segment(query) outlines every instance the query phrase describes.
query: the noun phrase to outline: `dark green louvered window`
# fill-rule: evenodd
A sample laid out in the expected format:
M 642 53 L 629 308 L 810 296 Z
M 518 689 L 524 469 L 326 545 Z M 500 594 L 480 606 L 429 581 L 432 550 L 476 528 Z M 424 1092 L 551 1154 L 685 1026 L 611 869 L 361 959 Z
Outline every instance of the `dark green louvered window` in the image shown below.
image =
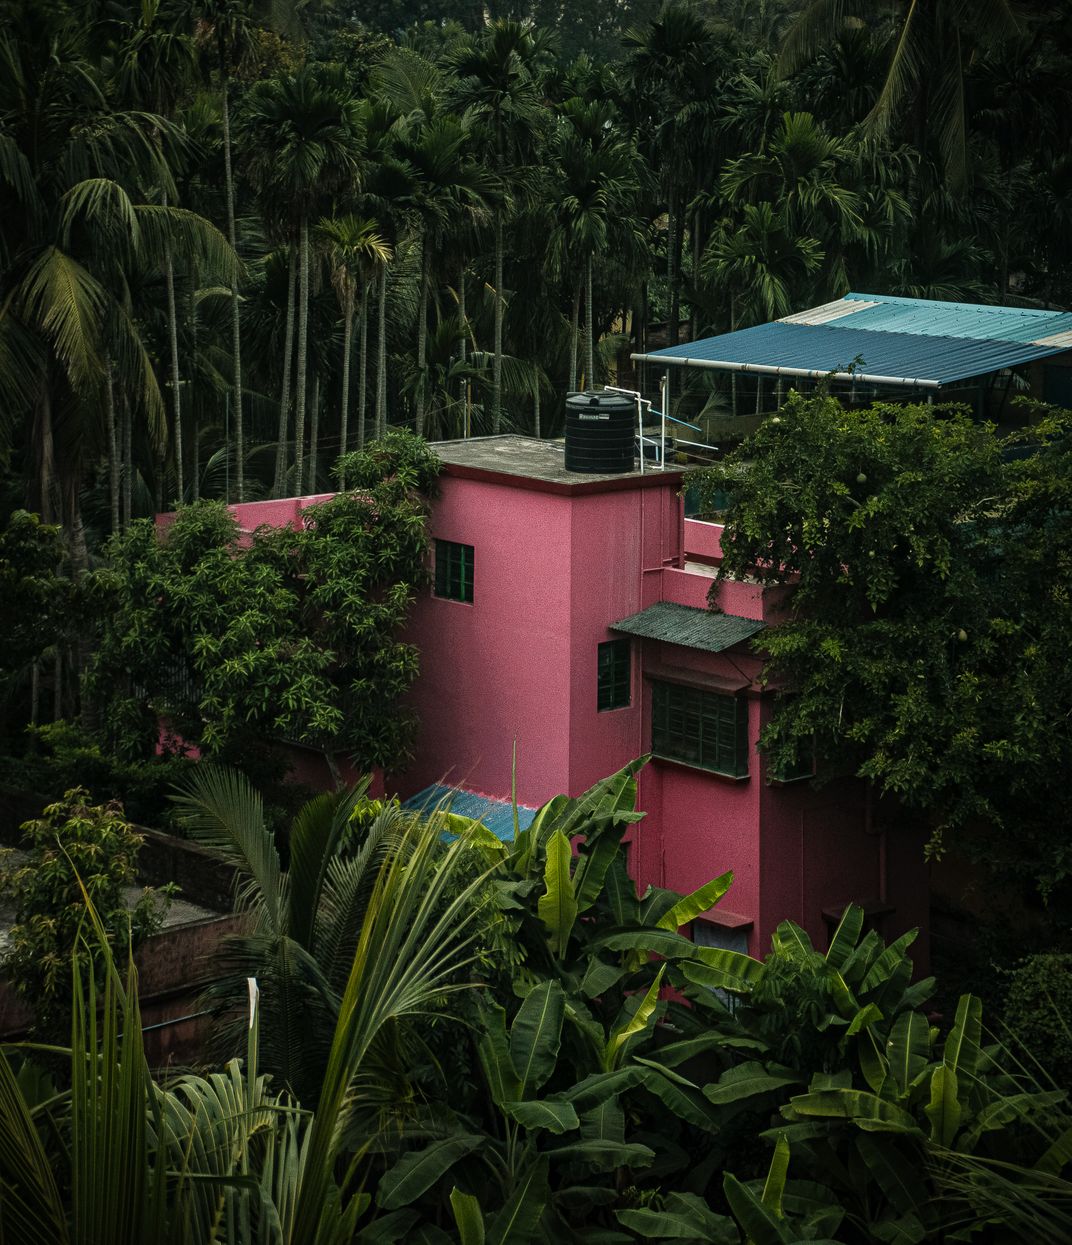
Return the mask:
M 652 751 L 656 756 L 739 778 L 749 774 L 748 723 L 748 702 L 745 697 L 728 695 L 670 683 L 654 682 L 653 686 Z
M 474 598 L 474 548 L 468 545 L 436 539 L 435 546 L 435 596 L 471 604 Z
M 597 711 L 612 710 L 629 706 L 631 698 L 631 652 L 630 641 L 624 638 L 598 644 L 597 697 Z

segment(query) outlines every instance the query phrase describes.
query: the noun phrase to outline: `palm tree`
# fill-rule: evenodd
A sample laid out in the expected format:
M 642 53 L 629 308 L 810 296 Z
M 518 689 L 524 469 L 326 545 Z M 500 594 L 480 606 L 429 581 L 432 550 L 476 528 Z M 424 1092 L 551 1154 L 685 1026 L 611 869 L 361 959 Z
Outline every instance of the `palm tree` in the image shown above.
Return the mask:
M 436 871 L 436 858 L 444 855 L 410 812 L 366 799 L 368 781 L 311 799 L 297 814 L 289 831 L 289 868 L 284 871 L 271 831 L 266 828 L 261 800 L 242 774 L 206 765 L 198 767 L 178 801 L 179 814 L 192 837 L 220 853 L 238 872 L 237 908 L 247 915 L 247 927 L 222 947 L 217 965 L 221 974 L 209 993 L 221 1016 L 223 1045 L 240 1043 L 245 1024 L 245 981 L 254 975 L 261 985 L 264 1026 L 260 1055 L 265 1065 L 310 1108 L 330 1092 L 326 1074 L 336 1025 L 347 1023 L 346 1005 L 357 961 L 363 959 L 365 973 L 405 973 L 405 964 L 374 963 L 411 935 L 402 928 L 413 921 L 416 910 L 381 911 L 385 872 L 414 869 L 410 903 L 429 906 L 416 920 L 425 929 L 439 921 L 435 898 L 447 892 Z M 370 1017 L 391 1000 L 378 997 L 370 979 L 356 1006 Z M 363 1037 L 366 1053 L 379 1042 L 381 1055 L 388 1056 L 378 1022 Z M 464 902 L 450 904 L 463 926 L 471 919 Z M 387 944 L 370 941 L 373 925 Z M 449 874 L 452 866 L 449 852 L 442 863 Z M 416 963 L 410 966 L 419 973 L 429 968 Z M 442 831 L 443 817 L 432 816 Z
M 878 99 L 865 122 L 875 135 L 888 133 L 907 107 L 912 110 L 908 128 L 916 148 L 925 152 L 936 146 L 949 184 L 956 189 L 963 188 L 968 171 L 964 84 L 966 66 L 976 55 L 1015 37 L 1020 28 L 1013 0 L 992 0 L 979 4 L 968 4 L 961 0 L 900 0 L 879 7 L 865 0 L 811 0 L 785 37 L 779 64 L 784 74 L 792 73 L 838 39 L 846 18 L 883 23 L 891 22 L 891 52 Z
M 639 159 L 635 150 L 615 133 L 610 106 L 571 99 L 562 106 L 561 114 L 565 127 L 558 144 L 556 188 L 553 196 L 558 209 L 549 247 L 551 263 L 561 274 L 571 270 L 583 273 L 586 329 L 586 386 L 595 384 L 595 331 L 592 264 L 616 243 L 624 245 L 627 234 L 640 232 L 636 220 L 636 203 L 640 190 Z M 580 277 L 575 284 L 571 325 L 571 355 L 569 389 L 577 388 L 576 364 L 579 340 Z
M 167 159 L 176 137 L 173 125 L 160 116 L 113 109 L 105 80 L 83 54 L 78 29 L 28 9 L 22 26 L 12 21 L 0 34 L 0 215 L 2 239 L 0 282 L 5 290 L 4 312 L 0 315 L 0 360 L 10 408 L 29 415 L 34 461 L 33 499 L 44 517 L 64 519 L 76 573 L 86 560 L 80 500 L 83 452 L 98 410 L 115 419 L 107 382 L 142 410 L 160 440 L 163 434 L 163 406 L 153 367 L 129 293 L 129 277 L 137 263 L 161 264 L 169 248 L 180 244 L 212 270 L 233 274 L 233 254 L 216 231 L 192 211 L 137 202 L 132 196 L 137 185 L 173 188 Z
M 335 191 L 355 191 L 359 175 L 360 125 L 357 105 L 350 97 L 344 77 L 330 67 L 306 67 L 292 74 L 254 84 L 244 101 L 240 123 L 250 174 L 263 197 L 284 195 L 296 217 L 299 250 L 298 278 L 295 443 L 294 459 L 297 491 L 302 492 L 305 484 L 304 457 L 310 286 L 310 218 L 318 202 Z
M 163 115 L 170 115 L 174 110 L 179 95 L 191 83 L 194 66 L 193 43 L 188 34 L 165 24 L 157 3 L 142 6 L 135 21 L 118 23 L 118 45 L 115 56 L 117 81 L 121 95 L 132 106 Z M 163 261 L 165 279 L 170 360 L 170 381 L 172 408 L 172 437 L 177 499 L 181 502 L 184 497 L 182 397 L 173 255 L 170 244 L 166 240 Z M 160 187 L 162 201 L 167 207 L 168 195 L 166 187 Z
M 44 1112 L 35 1081 L 0 1050 L 0 1184 L 5 1192 L 0 1241 L 21 1245 L 66 1245 L 89 1240 L 129 1245 L 225 1241 L 230 1245 L 350 1245 L 368 1205 L 361 1162 L 383 1128 L 377 1112 L 365 1105 L 383 1083 L 386 1058 L 410 1022 L 445 1013 L 474 957 L 472 948 L 487 876 L 473 867 L 480 830 L 437 810 L 424 819 L 403 816 L 395 806 L 350 828 L 343 810 L 356 804 L 353 792 L 318 798 L 298 818 L 289 872 L 283 874 L 256 795 L 235 775 L 203 766 L 182 803 L 194 833 L 223 852 L 242 872 L 239 902 L 254 923 L 245 945 L 261 944 L 266 952 L 247 961 L 267 976 L 236 983 L 244 1067 L 233 1059 L 223 1071 L 154 1080 L 146 1058 L 133 960 L 121 974 L 96 911 L 87 905 L 87 931 L 100 948 L 106 976 L 102 990 L 75 982 L 72 1011 L 69 1088 L 53 1096 Z M 288 1031 L 317 1044 L 324 1078 L 313 1113 L 259 1071 L 263 1060 L 273 1067 L 281 1015 Z M 300 980 L 308 943 L 339 963 L 331 1006 L 328 1028 L 319 1034 L 295 995 L 277 996 L 275 986 Z M 343 838 L 362 833 L 362 865 L 335 852 Z M 322 975 L 306 999 L 322 1000 Z M 457 838 L 448 848 L 441 842 L 448 827 Z
M 339 456 L 347 454 L 350 399 L 350 378 L 355 301 L 360 288 L 362 321 L 361 344 L 361 366 L 364 373 L 366 342 L 365 293 L 367 282 L 364 275 L 370 265 L 389 263 L 392 253 L 391 248 L 380 235 L 375 221 L 348 214 L 322 220 L 317 228 L 318 239 L 326 251 L 343 318 L 343 346 L 341 375 Z M 339 477 L 340 487 L 345 489 L 345 473 Z M 360 418 L 363 426 L 364 403 L 362 395 Z M 358 440 L 363 444 L 364 430 L 362 425 Z
M 195 11 L 199 20 L 199 41 L 214 47 L 220 78 L 220 99 L 222 124 L 227 235 L 232 250 L 237 250 L 237 243 L 231 125 L 230 94 L 231 76 L 243 61 L 250 56 L 254 43 L 250 0 L 196 0 Z M 244 438 L 243 389 L 239 289 L 237 276 L 231 287 L 231 312 L 235 435 L 236 495 L 239 502 L 244 500 L 245 443 Z
M 416 432 L 424 435 L 427 401 L 425 379 L 429 303 L 433 258 L 440 250 L 447 236 L 466 223 L 481 220 L 494 193 L 494 178 L 473 158 L 468 149 L 471 136 L 469 123 L 456 117 L 443 116 L 420 126 L 415 135 L 400 135 L 395 151 L 412 172 L 413 181 L 409 204 L 420 250 L 420 271 L 418 293 L 417 339 Z
M 646 27 L 627 31 L 623 41 L 629 50 L 627 65 L 629 90 L 622 100 L 626 114 L 639 136 L 650 167 L 658 174 L 666 218 L 666 276 L 670 294 L 669 342 L 676 345 L 679 336 L 682 258 L 686 212 L 706 171 L 718 166 L 718 135 L 715 123 L 722 105 L 718 93 L 723 65 L 724 40 L 701 11 L 686 0 L 670 0 Z
M 524 173 L 533 153 L 540 114 L 536 77 L 540 49 L 529 23 L 503 19 L 489 23 L 482 32 L 451 53 L 449 62 L 456 76 L 455 93 L 458 104 L 486 125 L 494 155 L 494 170 L 504 194 L 494 214 L 494 336 L 491 393 L 491 425 L 493 433 L 499 433 L 501 421 L 503 329 L 505 307 L 503 281 L 505 223 L 513 202 L 524 187 Z
M 728 300 L 730 328 L 784 316 L 794 309 L 794 290 L 797 284 L 821 265 L 824 254 L 817 239 L 800 235 L 790 228 L 769 202 L 744 204 L 738 224 L 725 219 L 718 225 L 705 250 L 701 271 Z

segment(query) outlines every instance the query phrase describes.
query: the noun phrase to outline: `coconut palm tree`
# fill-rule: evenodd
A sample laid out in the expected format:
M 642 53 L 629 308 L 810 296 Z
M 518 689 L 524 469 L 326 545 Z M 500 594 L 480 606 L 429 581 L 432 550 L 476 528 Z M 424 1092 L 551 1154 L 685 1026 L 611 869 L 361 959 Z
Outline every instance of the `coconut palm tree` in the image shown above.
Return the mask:
M 349 93 L 344 76 L 332 66 L 304 66 L 297 72 L 254 84 L 243 101 L 240 128 L 250 175 L 262 197 L 284 196 L 295 216 L 298 239 L 298 276 L 295 441 L 294 461 L 297 490 L 302 492 L 305 482 L 304 457 L 310 288 L 310 220 L 318 203 L 336 191 L 352 193 L 358 188 L 361 127 L 358 106 Z
M 880 92 L 866 122 L 874 135 L 887 134 L 908 111 L 907 128 L 915 146 L 922 151 L 937 150 L 948 183 L 957 190 L 964 186 L 968 172 L 968 136 L 965 118 L 965 69 L 973 58 L 1014 38 L 1021 29 L 1013 0 L 988 0 L 984 3 L 972 3 L 968 0 L 894 0 L 880 6 L 866 0 L 811 0 L 785 36 L 779 63 L 784 74 L 791 74 L 837 40 L 847 18 L 876 23 L 889 29 L 891 49 Z

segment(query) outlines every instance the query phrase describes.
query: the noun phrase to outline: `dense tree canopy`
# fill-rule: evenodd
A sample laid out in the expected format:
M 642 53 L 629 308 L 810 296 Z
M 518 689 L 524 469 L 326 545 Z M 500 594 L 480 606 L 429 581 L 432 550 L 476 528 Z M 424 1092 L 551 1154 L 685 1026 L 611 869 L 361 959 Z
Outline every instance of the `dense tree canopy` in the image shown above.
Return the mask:
M 1063 808 L 1072 748 L 1068 706 L 1072 701 L 1067 645 L 1072 629 L 1072 428 L 1067 413 L 1041 411 L 1032 454 L 1018 454 L 1020 436 L 1004 439 L 958 410 L 927 406 L 882 406 L 848 410 L 834 398 L 797 396 L 706 479 L 708 486 L 731 490 L 722 575 L 756 574 L 767 583 L 792 585 L 789 620 L 763 637 L 769 680 L 786 690 L 764 742 L 774 755 L 790 762 L 813 747 L 830 763 L 846 764 L 930 819 L 936 845 L 951 830 L 958 846 L 986 862 L 994 876 L 1067 892 L 1072 860 Z
M 267 526 L 245 534 L 220 502 L 203 502 L 181 510 L 162 538 L 149 520 L 139 520 L 109 545 L 110 567 L 95 573 L 87 587 L 100 619 L 101 632 L 88 677 L 88 699 L 116 753 L 134 757 L 151 754 L 158 742 L 160 716 L 174 735 L 173 745 L 217 756 L 255 737 L 294 740 L 359 759 L 366 766 L 396 764 L 408 754 L 412 721 L 397 702 L 417 673 L 418 652 L 398 636 L 418 587 L 426 575 L 425 509 L 439 466 L 419 440 L 399 431 L 369 450 L 349 455 L 346 468 L 354 489 L 304 511 L 301 529 Z
M 215 3 L 34 4 L 11 0 L 0 9 L 0 253 L 3 443 L 9 504 L 30 504 L 66 526 L 76 574 L 105 535 L 167 503 L 314 491 L 328 483 L 336 452 L 394 424 L 445 436 L 502 428 L 557 431 L 568 387 L 603 379 L 616 352 L 742 326 L 859 288 L 950 298 L 1056 303 L 1071 297 L 1068 214 L 1071 33 L 1057 6 L 988 4 L 982 21 L 961 3 L 856 6 L 799 0 L 687 0 L 607 6 L 493 5 L 489 10 L 403 0 L 383 5 Z

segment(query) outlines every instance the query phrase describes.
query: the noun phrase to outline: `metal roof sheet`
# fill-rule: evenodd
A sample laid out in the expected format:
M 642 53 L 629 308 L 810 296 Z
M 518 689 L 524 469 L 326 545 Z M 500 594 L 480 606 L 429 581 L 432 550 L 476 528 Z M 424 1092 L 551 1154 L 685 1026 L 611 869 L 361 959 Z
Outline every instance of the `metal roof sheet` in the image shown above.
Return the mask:
M 514 831 L 514 811 L 510 801 L 439 784 L 432 784 L 404 801 L 403 807 L 417 811 L 429 811 L 439 806 L 456 815 L 480 821 L 488 829 L 504 842 L 512 842 Z M 537 809 L 519 805 L 516 812 L 519 829 L 527 829 L 535 817 Z
M 720 652 L 749 638 L 765 628 L 765 624 L 761 621 L 668 602 L 659 602 L 612 625 L 611 630 L 710 652 Z
M 1072 313 L 850 293 L 845 298 L 762 325 L 634 357 L 678 365 L 800 376 L 853 376 L 864 382 L 935 388 L 1050 356 L 1072 348 Z

